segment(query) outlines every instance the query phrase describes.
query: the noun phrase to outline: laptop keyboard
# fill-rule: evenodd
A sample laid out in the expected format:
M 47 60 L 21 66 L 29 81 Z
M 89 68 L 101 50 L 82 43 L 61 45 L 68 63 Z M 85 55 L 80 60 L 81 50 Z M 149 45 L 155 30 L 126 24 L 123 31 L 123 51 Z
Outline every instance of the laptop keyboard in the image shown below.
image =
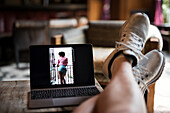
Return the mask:
M 65 97 L 69 97 L 84 96 L 93 96 L 100 93 L 96 87 L 87 87 L 85 88 L 73 88 L 63 89 L 59 89 L 51 90 L 53 89 L 47 90 L 31 91 L 31 99 L 43 99 L 54 98 Z

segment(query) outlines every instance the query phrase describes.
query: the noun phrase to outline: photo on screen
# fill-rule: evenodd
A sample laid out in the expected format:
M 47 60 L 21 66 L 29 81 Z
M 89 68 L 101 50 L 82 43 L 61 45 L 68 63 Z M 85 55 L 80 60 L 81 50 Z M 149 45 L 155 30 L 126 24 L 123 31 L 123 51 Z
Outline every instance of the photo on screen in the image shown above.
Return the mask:
M 73 58 L 72 47 L 61 47 L 57 48 L 49 48 L 49 54 L 50 70 L 50 81 L 51 85 L 57 85 L 70 84 L 74 84 L 73 66 Z

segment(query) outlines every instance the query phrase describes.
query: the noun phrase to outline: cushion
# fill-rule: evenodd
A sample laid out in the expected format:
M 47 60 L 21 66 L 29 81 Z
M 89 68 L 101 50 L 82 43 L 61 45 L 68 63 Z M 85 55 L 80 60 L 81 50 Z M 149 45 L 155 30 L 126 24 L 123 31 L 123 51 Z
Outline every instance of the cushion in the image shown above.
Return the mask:
M 110 54 L 114 49 L 115 48 L 105 47 L 93 47 L 93 53 L 94 67 L 94 72 L 97 73 L 102 73 L 102 67 L 105 60 Z
M 119 32 L 124 22 L 125 21 L 92 21 L 90 22 L 89 23 L 89 28 L 87 32 L 87 37 L 88 43 L 92 43 L 95 46 L 110 47 L 115 47 L 115 41 L 119 41 Z

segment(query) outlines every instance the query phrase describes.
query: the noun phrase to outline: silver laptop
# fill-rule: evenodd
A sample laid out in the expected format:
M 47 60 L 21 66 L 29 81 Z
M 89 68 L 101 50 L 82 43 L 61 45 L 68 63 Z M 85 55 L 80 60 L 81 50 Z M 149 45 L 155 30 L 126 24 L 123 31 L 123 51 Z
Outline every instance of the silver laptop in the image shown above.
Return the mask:
M 94 72 L 93 62 L 92 45 L 90 44 L 74 44 L 72 45 L 38 45 L 30 46 L 30 87 L 31 89 L 29 99 L 29 108 L 53 107 L 56 106 L 64 106 L 77 105 L 89 98 L 100 93 L 96 86 L 95 87 Z

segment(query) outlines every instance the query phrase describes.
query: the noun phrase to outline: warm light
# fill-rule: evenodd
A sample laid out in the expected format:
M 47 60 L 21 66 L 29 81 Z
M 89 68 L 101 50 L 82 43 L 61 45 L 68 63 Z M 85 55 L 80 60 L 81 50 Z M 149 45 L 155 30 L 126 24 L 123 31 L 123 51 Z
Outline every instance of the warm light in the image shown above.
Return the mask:
M 157 38 L 150 38 L 150 41 L 153 42 L 159 42 L 159 39 Z

